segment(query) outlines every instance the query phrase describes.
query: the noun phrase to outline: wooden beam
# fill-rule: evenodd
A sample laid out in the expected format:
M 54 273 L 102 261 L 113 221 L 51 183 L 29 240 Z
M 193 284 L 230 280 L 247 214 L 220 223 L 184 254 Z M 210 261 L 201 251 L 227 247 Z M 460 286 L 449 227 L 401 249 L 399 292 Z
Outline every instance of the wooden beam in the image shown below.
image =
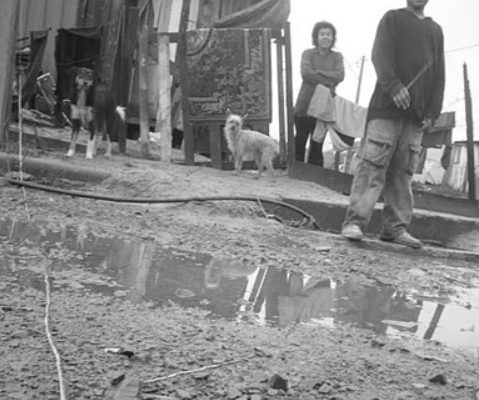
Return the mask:
M 124 11 L 124 19 L 122 27 L 122 33 L 120 42 L 119 57 L 119 77 L 122 81 L 119 85 L 119 103 L 126 108 L 128 106 L 130 85 L 132 80 L 132 73 L 133 65 L 132 61 L 134 58 L 135 48 L 137 43 L 139 19 L 139 8 L 127 6 Z M 119 151 L 124 154 L 126 151 L 126 133 L 124 129 L 120 129 L 118 133 L 118 139 Z
M 5 144 L 7 137 L 9 128 L 11 108 L 12 82 L 14 81 L 15 51 L 19 8 L 20 2 L 17 0 L 0 0 L 0 47 L 2 50 L 0 53 L 0 76 L 2 81 L 0 93 L 0 147 Z
M 213 168 L 221 169 L 223 168 L 222 157 L 222 135 L 221 128 L 219 124 L 211 124 L 208 126 L 209 132 L 209 144 L 210 150 L 211 164 Z
M 186 53 L 186 32 L 181 34 L 178 49 L 177 51 L 182 54 L 178 58 L 179 63 L 181 98 L 181 103 L 183 114 L 183 130 L 184 134 L 183 143 L 184 147 L 185 163 L 188 165 L 194 165 L 194 143 L 193 128 L 190 121 L 189 114 L 189 100 L 188 102 L 189 92 L 188 77 Z
M 291 38 L 291 32 L 290 23 L 287 21 L 284 27 L 286 72 L 286 99 L 287 121 L 287 136 L 288 140 L 287 144 L 288 152 L 288 168 L 292 165 L 295 159 L 295 149 L 294 126 L 294 117 L 293 94 L 292 71 L 292 61 Z
M 106 25 L 106 32 L 103 33 L 105 38 L 102 44 L 102 57 L 100 71 L 100 79 L 111 89 L 116 93 L 120 90 L 112 87 L 115 65 L 117 58 L 121 30 L 125 15 L 125 7 L 119 7 L 119 2 L 111 2 L 109 7 L 112 7 L 111 14 L 111 18 Z
M 179 41 L 179 32 L 166 32 L 160 31 L 157 33 L 167 34 L 169 37 L 170 43 L 178 43 Z M 282 29 L 274 29 L 272 30 L 271 31 L 271 38 L 273 39 L 277 39 L 281 41 L 285 40 L 284 39 Z M 154 32 L 150 33 L 150 39 L 153 40 L 156 38 L 157 32 Z
M 473 127 L 472 104 L 469 81 L 468 76 L 467 64 L 465 62 L 463 66 L 464 78 L 465 104 L 466 118 L 467 142 L 467 154 L 468 176 L 468 192 L 469 200 L 477 200 L 476 185 L 475 163 L 474 150 L 474 136 Z
M 284 73 L 283 62 L 284 64 L 283 50 L 284 42 L 280 39 L 276 39 L 277 71 L 278 99 L 279 128 L 280 159 L 283 164 L 286 160 L 286 149 L 285 126 L 285 101 L 284 78 Z
M 170 72 L 170 61 L 169 40 L 168 35 L 160 34 L 158 36 L 158 67 L 159 83 L 158 88 L 159 92 L 158 99 L 159 97 L 158 108 L 156 118 L 155 132 L 160 132 L 160 157 L 162 161 L 170 162 L 172 155 L 172 137 L 171 114 L 171 95 Z
M 148 25 L 146 21 L 142 21 L 140 24 L 139 35 L 139 42 L 137 60 L 137 64 L 139 80 L 139 112 L 140 126 L 141 148 L 141 154 L 143 158 L 149 158 L 149 134 L 148 91 L 147 62 L 148 64 Z
M 365 56 L 362 56 L 361 61 L 359 78 L 358 79 L 358 83 L 355 100 L 355 104 L 359 104 L 360 95 L 362 82 L 363 78 L 364 66 L 365 60 Z M 353 153 L 353 149 L 351 148 L 347 150 L 347 151 L 345 159 L 344 172 L 348 174 L 350 174 L 351 161 L 352 161 Z
M 187 41 L 186 32 L 189 16 L 190 0 L 184 0 L 183 5 L 180 23 L 180 29 L 176 60 L 179 65 L 180 77 L 180 87 L 182 95 L 181 99 L 183 115 L 184 145 L 185 163 L 188 165 L 194 165 L 194 145 L 193 128 L 190 122 L 189 115 L 189 88 L 188 81 L 187 58 Z

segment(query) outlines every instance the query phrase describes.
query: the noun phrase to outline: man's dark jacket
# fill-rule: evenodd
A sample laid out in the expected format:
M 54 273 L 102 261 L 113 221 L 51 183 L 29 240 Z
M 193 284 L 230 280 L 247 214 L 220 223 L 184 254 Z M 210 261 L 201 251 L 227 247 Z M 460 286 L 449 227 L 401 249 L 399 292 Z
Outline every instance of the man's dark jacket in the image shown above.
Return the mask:
M 372 59 L 378 79 L 368 108 L 368 119 L 405 117 L 412 118 L 420 122 L 425 118 L 435 119 L 439 116 L 442 106 L 445 82 L 444 49 L 444 41 L 441 27 L 429 17 L 421 19 L 407 9 L 389 10 L 381 20 L 378 27 L 372 53 Z M 423 68 L 427 68 L 408 89 L 411 97 L 411 104 L 408 110 L 399 109 L 394 103 L 393 98 L 401 89 L 409 84 Z

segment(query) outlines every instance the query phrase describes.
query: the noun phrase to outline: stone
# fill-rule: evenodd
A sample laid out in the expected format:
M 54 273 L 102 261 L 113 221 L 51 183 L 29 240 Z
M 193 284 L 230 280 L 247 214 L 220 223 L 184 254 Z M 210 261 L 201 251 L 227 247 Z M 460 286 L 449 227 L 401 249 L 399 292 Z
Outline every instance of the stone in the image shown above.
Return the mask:
M 180 398 L 178 399 L 184 400 L 188 400 L 192 399 L 193 396 L 187 391 L 180 389 L 176 389 L 176 395 Z
M 193 376 L 195 380 L 207 380 L 209 378 L 210 374 L 208 372 L 204 371 L 196 373 Z
M 423 384 L 420 384 L 416 383 L 412 385 L 414 389 L 419 390 L 423 390 L 427 388 L 427 385 Z
M 386 343 L 385 341 L 380 339 L 375 338 L 371 340 L 370 343 L 373 348 L 379 348 L 384 347 Z
M 413 400 L 417 398 L 415 394 L 415 393 L 408 391 L 402 391 L 404 392 L 400 392 L 395 398 L 395 400 Z
M 269 380 L 267 385 L 271 388 L 286 391 L 284 392 L 288 391 L 288 381 L 284 379 L 278 374 L 274 374 Z
M 114 386 L 116 386 L 120 384 L 125 378 L 125 374 L 122 374 L 118 376 L 113 378 L 111 381 L 111 385 Z
M 10 337 L 13 339 L 23 339 L 28 337 L 29 335 L 28 331 L 18 330 L 14 332 L 13 332 Z
M 433 377 L 428 380 L 432 383 L 437 383 L 443 385 L 447 384 L 447 380 L 444 374 L 440 373 Z
M 227 398 L 230 400 L 238 399 L 238 398 L 242 396 L 242 392 L 235 388 L 231 388 L 233 389 L 229 389 L 227 393 Z
M 319 387 L 318 392 L 322 394 L 327 394 L 331 393 L 332 389 L 332 388 L 328 383 L 324 383 Z

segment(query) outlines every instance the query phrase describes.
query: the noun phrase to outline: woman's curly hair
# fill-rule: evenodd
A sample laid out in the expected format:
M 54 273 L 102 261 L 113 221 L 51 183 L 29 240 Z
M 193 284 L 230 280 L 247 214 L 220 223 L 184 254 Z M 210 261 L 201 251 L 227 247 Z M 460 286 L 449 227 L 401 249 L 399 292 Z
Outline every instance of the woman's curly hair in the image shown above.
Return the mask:
M 315 24 L 312 31 L 312 42 L 315 47 L 319 46 L 318 41 L 318 34 L 319 30 L 324 29 L 330 29 L 332 33 L 333 38 L 331 46 L 331 48 L 333 48 L 335 44 L 336 40 L 336 29 L 332 23 L 325 21 L 320 21 Z

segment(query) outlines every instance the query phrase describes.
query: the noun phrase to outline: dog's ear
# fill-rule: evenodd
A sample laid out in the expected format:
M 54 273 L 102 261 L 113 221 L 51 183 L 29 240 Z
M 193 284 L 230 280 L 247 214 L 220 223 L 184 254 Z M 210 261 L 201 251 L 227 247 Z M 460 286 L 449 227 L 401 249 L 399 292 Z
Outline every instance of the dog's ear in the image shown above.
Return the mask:
M 242 121 L 246 120 L 246 119 L 248 116 L 248 114 L 246 114 L 242 116 L 241 119 Z
M 226 116 L 229 117 L 232 113 L 231 109 L 228 107 L 226 110 Z

